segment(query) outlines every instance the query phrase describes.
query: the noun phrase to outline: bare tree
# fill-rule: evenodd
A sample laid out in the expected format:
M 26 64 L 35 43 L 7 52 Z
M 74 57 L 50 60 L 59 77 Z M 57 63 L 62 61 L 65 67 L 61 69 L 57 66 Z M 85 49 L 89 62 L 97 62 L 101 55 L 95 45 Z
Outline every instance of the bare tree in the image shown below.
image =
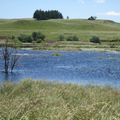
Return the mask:
M 10 71 L 11 73 L 15 67 L 16 66 L 19 59 L 19 56 L 17 54 L 17 50 L 15 42 L 14 44 L 9 44 L 8 42 L 8 38 L 5 42 L 4 46 L 2 48 L 2 57 L 4 64 L 4 71 L 7 75 Z

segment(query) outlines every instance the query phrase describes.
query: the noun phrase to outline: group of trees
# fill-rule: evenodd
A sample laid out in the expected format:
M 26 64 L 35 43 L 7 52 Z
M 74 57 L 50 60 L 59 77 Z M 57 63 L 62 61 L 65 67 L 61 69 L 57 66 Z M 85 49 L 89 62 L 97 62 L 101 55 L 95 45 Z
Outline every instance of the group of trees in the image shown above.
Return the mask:
M 57 10 L 50 10 L 46 11 L 42 10 L 36 10 L 33 15 L 33 18 L 37 20 L 42 20 L 55 19 L 63 19 L 63 17 L 62 13 L 61 13 Z
M 89 20 L 96 20 L 98 18 L 96 16 L 92 16 L 87 19 Z
M 36 10 L 33 15 L 33 18 L 37 20 L 42 20 L 55 19 L 63 19 L 63 17 L 62 13 L 57 10 L 50 10 L 46 11 L 39 9 L 41 10 Z M 98 18 L 95 16 L 91 16 L 87 19 L 90 20 L 95 20 Z M 69 16 L 67 16 L 67 19 L 69 19 Z

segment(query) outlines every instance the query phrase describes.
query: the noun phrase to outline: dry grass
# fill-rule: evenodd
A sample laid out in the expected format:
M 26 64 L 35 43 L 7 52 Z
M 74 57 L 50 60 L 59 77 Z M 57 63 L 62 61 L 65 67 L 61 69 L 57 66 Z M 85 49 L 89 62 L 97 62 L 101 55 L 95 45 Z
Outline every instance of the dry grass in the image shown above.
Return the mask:
M 120 91 L 119 89 L 115 89 L 108 87 L 86 86 L 86 87 L 75 85 L 67 84 L 48 83 L 50 82 L 37 81 L 27 80 L 16 84 L 14 83 L 9 82 L 3 83 L 0 87 L 0 120 L 120 120 Z

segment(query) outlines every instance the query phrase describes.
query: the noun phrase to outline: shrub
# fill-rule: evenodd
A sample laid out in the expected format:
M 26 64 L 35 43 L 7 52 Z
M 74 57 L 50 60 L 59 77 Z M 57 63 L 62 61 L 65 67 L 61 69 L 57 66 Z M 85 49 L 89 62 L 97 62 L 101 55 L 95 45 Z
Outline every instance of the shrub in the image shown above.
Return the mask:
M 79 41 L 79 38 L 77 36 L 73 36 L 73 41 Z
M 13 36 L 12 34 L 11 39 L 14 40 L 15 38 L 14 34 Z
M 40 32 L 33 32 L 32 35 L 33 40 L 35 41 L 39 40 L 43 41 L 45 39 L 45 35 Z
M 30 42 L 37 41 L 35 42 L 39 43 L 45 39 L 45 35 L 40 32 L 33 32 L 32 35 L 28 35 L 22 34 L 19 36 L 18 35 L 18 40 L 22 42 Z
M 110 48 L 115 48 L 116 46 L 114 43 L 112 44 L 110 44 Z
M 40 38 L 38 41 L 37 39 L 37 43 L 41 43 L 42 41 Z
M 32 42 L 32 37 L 29 35 L 22 34 L 18 37 L 18 41 L 19 40 L 22 42 Z
M 93 36 L 90 40 L 90 42 L 97 43 L 101 44 L 100 38 L 96 36 Z
M 69 41 L 79 41 L 79 38 L 76 36 L 68 36 L 66 40 Z
M 52 56 L 57 56 L 55 57 L 60 56 L 62 55 L 59 53 L 53 53 Z
M 64 41 L 65 38 L 64 35 L 60 35 L 59 38 L 60 41 Z
M 97 17 L 96 16 L 92 16 L 87 19 L 89 20 L 96 20 Z

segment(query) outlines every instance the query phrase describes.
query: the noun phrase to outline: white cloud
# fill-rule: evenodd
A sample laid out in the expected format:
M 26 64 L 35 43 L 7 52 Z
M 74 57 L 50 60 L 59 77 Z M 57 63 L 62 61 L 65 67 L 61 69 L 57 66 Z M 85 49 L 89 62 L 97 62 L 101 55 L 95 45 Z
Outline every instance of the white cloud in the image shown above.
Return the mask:
M 104 3 L 108 0 L 95 0 L 95 2 L 100 3 Z
M 110 16 L 117 16 L 115 17 L 120 16 L 120 12 L 110 11 L 108 12 L 106 12 L 105 15 Z
M 97 3 L 104 3 L 108 0 L 92 0 L 95 1 Z M 84 4 L 85 4 L 86 0 L 78 0 L 79 3 Z

